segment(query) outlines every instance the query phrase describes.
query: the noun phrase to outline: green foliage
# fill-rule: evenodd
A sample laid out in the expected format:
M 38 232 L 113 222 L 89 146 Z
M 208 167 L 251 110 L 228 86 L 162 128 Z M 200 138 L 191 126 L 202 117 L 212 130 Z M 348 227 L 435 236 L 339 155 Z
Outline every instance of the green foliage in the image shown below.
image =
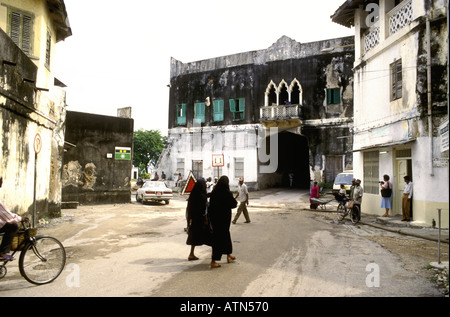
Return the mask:
M 167 142 L 167 136 L 162 136 L 160 130 L 151 130 L 147 131 L 142 129 L 134 132 L 133 151 L 133 165 L 139 167 L 139 174 L 148 173 L 148 168 L 155 165 L 165 146 Z

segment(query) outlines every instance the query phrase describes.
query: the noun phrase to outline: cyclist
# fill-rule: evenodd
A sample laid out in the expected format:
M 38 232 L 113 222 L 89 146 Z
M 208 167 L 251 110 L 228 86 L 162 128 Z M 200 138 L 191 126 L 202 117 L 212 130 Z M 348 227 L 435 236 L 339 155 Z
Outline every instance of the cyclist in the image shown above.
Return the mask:
M 12 256 L 10 255 L 12 240 L 14 236 L 18 230 L 18 222 L 25 220 L 27 218 L 12 213 L 5 207 L 0 200 L 0 233 L 4 233 L 0 247 L 0 261 L 12 260 Z M 3 179 L 4 178 L 0 177 L 0 188 L 2 187 Z

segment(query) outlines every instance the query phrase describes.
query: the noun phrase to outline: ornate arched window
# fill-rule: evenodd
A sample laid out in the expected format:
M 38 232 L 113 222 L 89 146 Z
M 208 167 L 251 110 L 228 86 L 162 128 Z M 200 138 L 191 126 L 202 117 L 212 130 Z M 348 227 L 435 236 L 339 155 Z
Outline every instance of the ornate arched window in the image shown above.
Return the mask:
M 290 95 L 290 100 L 292 104 L 297 104 L 302 105 L 303 100 L 302 99 L 302 88 L 299 81 L 295 78 L 294 79 L 289 87 Z
M 265 106 L 277 105 L 277 100 L 278 92 L 275 83 L 272 81 L 271 81 L 268 86 L 265 93 Z

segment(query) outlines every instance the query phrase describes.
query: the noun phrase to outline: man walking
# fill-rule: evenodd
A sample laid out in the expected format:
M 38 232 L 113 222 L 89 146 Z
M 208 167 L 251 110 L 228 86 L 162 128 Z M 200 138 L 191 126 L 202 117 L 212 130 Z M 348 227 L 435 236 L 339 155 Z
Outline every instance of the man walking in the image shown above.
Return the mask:
M 250 223 L 250 220 L 247 208 L 248 202 L 248 190 L 243 178 L 239 178 L 238 194 L 235 198 L 239 203 L 239 207 L 238 207 L 236 216 L 232 222 L 235 225 L 242 211 L 246 220 L 245 223 Z

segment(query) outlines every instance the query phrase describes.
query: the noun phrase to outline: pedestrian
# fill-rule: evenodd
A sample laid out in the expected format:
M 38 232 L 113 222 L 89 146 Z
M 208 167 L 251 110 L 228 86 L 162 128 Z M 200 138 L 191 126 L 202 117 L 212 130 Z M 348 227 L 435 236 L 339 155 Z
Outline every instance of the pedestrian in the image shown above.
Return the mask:
M 12 256 L 10 255 L 12 240 L 19 228 L 18 223 L 22 221 L 28 221 L 28 217 L 22 217 L 16 214 L 12 213 L 5 207 L 0 200 L 0 233 L 4 233 L 0 247 L 0 261 L 4 261 L 13 260 Z M 2 186 L 4 178 L 0 177 L 0 189 Z
M 220 261 L 223 254 L 227 254 L 227 262 L 229 263 L 237 259 L 232 254 L 232 244 L 230 232 L 231 216 L 231 209 L 236 208 L 237 203 L 229 188 L 229 180 L 227 176 L 222 176 L 218 181 L 211 194 L 210 201 L 210 205 L 208 209 L 213 231 L 212 248 L 212 259 L 210 265 L 211 268 L 217 268 L 222 266 L 216 262 Z
M 210 177 L 208 177 L 206 184 L 206 189 L 208 197 L 209 197 L 214 187 L 214 183 L 212 182 L 212 178 Z
M 316 198 L 316 199 L 320 198 L 320 190 L 318 186 L 317 187 L 318 182 L 316 181 L 314 181 L 313 186 L 311 189 L 310 198 L 310 208 L 312 209 L 316 209 L 318 206 L 318 204 L 313 202 L 312 198 Z
M 153 177 L 152 181 L 158 181 L 159 180 L 159 176 L 157 172 L 155 172 L 154 179 Z
M 291 188 L 293 187 L 294 175 L 293 171 L 291 170 L 288 175 L 289 179 L 290 187 Z
M 249 197 L 248 193 L 248 189 L 245 183 L 243 178 L 239 178 L 238 188 L 238 192 L 235 198 L 239 203 L 239 208 L 238 206 L 237 212 L 232 223 L 235 225 L 242 212 L 243 213 L 246 220 L 245 223 L 251 223 L 247 207 L 249 203 L 248 197 Z
M 354 204 L 359 205 L 359 211 L 361 211 L 361 207 L 363 194 L 363 189 L 361 185 L 361 180 L 357 179 L 356 178 L 355 185 L 353 192 L 353 197 Z M 358 220 L 360 220 L 360 212 L 358 215 Z M 352 210 L 354 208 L 353 206 Z
M 191 245 L 191 250 L 188 259 L 189 261 L 198 260 L 194 252 L 196 246 L 200 246 L 204 244 L 210 245 L 211 244 L 208 240 L 207 221 L 207 217 L 206 213 L 207 209 L 207 205 L 206 182 L 201 178 L 195 183 L 194 187 L 189 196 L 187 208 L 188 236 L 186 242 L 187 245 Z
M 403 217 L 402 221 L 410 221 L 411 213 L 411 205 L 413 189 L 413 184 L 411 181 L 410 177 L 407 175 L 403 177 L 406 184 L 403 192 L 402 203 L 402 213 Z
M 380 182 L 381 196 L 382 194 L 381 204 L 381 208 L 385 208 L 385 214 L 382 215 L 382 217 L 388 217 L 389 215 L 389 211 L 392 207 L 392 192 L 393 186 L 391 182 L 389 181 L 390 177 L 387 174 L 383 175 L 383 181 Z

